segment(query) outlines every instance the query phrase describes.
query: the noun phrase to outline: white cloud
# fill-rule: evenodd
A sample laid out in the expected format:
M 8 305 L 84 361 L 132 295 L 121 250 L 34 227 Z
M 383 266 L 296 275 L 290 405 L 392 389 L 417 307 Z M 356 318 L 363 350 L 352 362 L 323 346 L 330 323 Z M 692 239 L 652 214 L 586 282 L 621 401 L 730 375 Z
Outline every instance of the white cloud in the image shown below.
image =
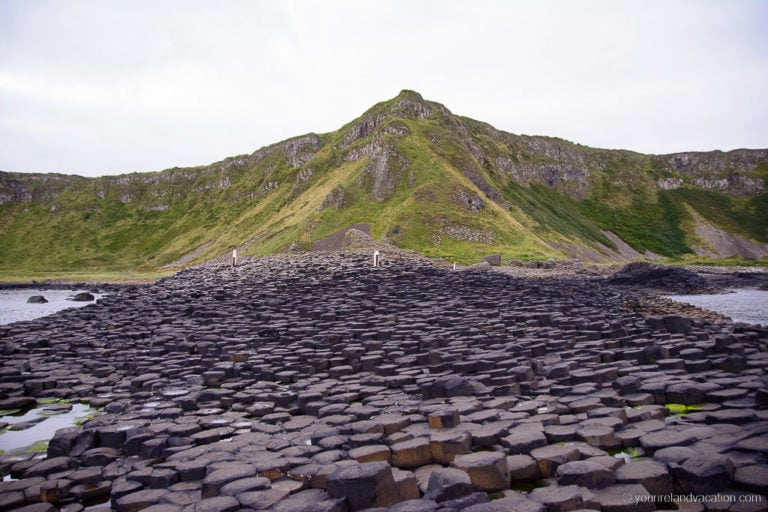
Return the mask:
M 0 10 L 0 169 L 95 174 L 158 170 L 176 165 L 200 165 L 310 131 L 332 131 L 403 88 L 415 89 L 457 113 L 488 122 L 509 132 L 558 136 L 593 146 L 623 148 L 653 153 L 768 146 L 768 101 L 764 92 L 768 77 L 768 38 L 760 22 L 768 18 L 768 4 L 759 0 L 709 1 L 443 1 L 264 0 L 233 2 L 118 0 L 4 0 Z

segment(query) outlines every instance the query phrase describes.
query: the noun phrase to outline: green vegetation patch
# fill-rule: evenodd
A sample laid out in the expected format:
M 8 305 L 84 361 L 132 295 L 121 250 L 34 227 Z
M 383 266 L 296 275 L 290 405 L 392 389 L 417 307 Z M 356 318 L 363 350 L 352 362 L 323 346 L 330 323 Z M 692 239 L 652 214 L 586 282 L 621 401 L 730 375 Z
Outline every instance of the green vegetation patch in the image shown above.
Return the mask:
M 686 240 L 687 234 L 682 225 L 686 215 L 684 209 L 669 197 L 667 191 L 660 191 L 656 202 L 649 202 L 635 196 L 626 207 L 616 208 L 612 207 L 609 201 L 592 199 L 583 201 L 579 206 L 581 212 L 596 223 L 600 228 L 611 231 L 617 235 L 639 252 L 650 251 L 667 257 L 678 257 L 693 253 Z
M 664 406 L 667 411 L 669 415 L 677 417 L 683 417 L 687 414 L 693 412 L 700 412 L 703 408 L 703 404 L 693 404 L 689 405 L 681 404 L 671 403 L 669 404 L 665 404 Z

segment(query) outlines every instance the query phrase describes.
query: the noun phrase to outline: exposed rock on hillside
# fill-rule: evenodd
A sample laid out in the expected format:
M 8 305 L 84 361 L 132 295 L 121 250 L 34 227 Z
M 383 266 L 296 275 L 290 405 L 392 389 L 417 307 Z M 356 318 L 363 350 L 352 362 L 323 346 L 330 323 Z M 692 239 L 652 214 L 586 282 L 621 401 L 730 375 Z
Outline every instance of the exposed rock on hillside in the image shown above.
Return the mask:
M 408 165 L 408 161 L 404 156 L 400 154 L 390 145 L 385 143 L 374 147 L 368 163 L 362 176 L 363 183 L 367 184 L 370 188 L 370 195 L 375 201 L 382 202 L 390 198 L 399 184 Z
M 482 122 L 452 114 L 444 105 L 426 100 L 414 91 L 402 91 L 396 98 L 379 103 L 335 132 L 299 136 L 205 166 L 89 179 L 72 175 L 0 173 L 0 269 L 79 270 L 84 264 L 95 270 L 156 269 L 169 265 L 193 263 L 215 258 L 237 247 L 246 255 L 263 255 L 305 248 L 312 236 L 325 236 L 360 222 L 372 223 L 374 233 L 391 233 L 391 243 L 437 257 L 470 261 L 494 252 L 515 260 L 576 257 L 597 261 L 660 256 L 675 258 L 693 254 L 760 258 L 768 256 L 768 150 L 645 155 L 629 151 L 593 149 L 558 138 L 509 134 Z
M 740 149 L 725 153 L 718 151 L 701 153 L 691 152 L 673 154 L 662 157 L 670 167 L 685 176 L 669 184 L 673 186 L 680 186 L 686 183 L 691 184 L 707 189 L 712 189 L 734 194 L 754 194 L 766 190 L 765 180 L 744 175 L 741 171 L 753 171 L 759 163 L 768 161 L 768 150 L 754 150 Z

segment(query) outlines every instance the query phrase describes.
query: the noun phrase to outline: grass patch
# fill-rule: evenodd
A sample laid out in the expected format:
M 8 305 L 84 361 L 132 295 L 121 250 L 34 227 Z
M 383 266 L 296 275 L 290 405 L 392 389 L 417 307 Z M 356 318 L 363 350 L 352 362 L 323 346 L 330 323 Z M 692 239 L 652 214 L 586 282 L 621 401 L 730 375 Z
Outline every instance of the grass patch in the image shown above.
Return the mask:
M 613 208 L 608 201 L 591 199 L 581 202 L 579 206 L 582 213 L 594 221 L 600 228 L 614 232 L 632 247 L 640 252 L 648 250 L 661 255 L 676 258 L 693 253 L 686 240 L 687 235 L 682 225 L 686 214 L 683 208 L 672 200 L 665 192 L 660 191 L 656 202 L 649 202 L 639 197 L 634 197 L 626 208 Z
M 768 244 L 768 192 L 750 198 L 684 186 L 673 190 L 657 190 L 658 179 L 688 180 L 690 176 L 672 170 L 665 159 L 626 151 L 595 150 L 556 138 L 522 137 L 500 133 L 483 123 L 452 115 L 431 103 L 429 119 L 419 118 L 421 97 L 407 90 L 396 98 L 378 104 L 337 131 L 317 136 L 318 147 L 296 159 L 296 146 L 277 143 L 249 155 L 236 156 L 208 166 L 91 179 L 72 176 L 0 173 L 0 184 L 22 185 L 29 201 L 0 204 L 0 282 L 43 280 L 94 282 L 145 282 L 172 274 L 160 269 L 207 244 L 192 264 L 218 257 L 240 247 L 242 257 L 274 254 L 290 248 L 307 249 L 313 241 L 357 223 L 370 223 L 376 240 L 385 235 L 404 248 L 432 257 L 464 264 L 478 262 L 485 254 L 500 253 L 504 259 L 537 260 L 566 256 L 548 243 L 615 247 L 602 230 L 613 231 L 635 249 L 686 261 L 692 254 L 694 219 L 700 216 L 718 227 Z M 768 162 L 748 171 L 726 166 L 726 173 L 768 180 Z M 458 189 L 483 200 L 484 209 L 465 209 L 455 196 Z M 323 201 L 333 190 L 344 190 L 342 208 L 322 208 Z M 454 227 L 488 235 L 473 238 L 445 235 Z M 383 178 L 388 197 L 372 198 L 372 187 Z M 564 180 L 563 166 L 573 166 L 576 174 Z M 523 186 L 516 180 L 527 181 L 528 173 L 532 184 Z M 380 157 L 385 149 L 388 155 L 384 166 Z M 366 169 L 372 158 L 380 165 Z

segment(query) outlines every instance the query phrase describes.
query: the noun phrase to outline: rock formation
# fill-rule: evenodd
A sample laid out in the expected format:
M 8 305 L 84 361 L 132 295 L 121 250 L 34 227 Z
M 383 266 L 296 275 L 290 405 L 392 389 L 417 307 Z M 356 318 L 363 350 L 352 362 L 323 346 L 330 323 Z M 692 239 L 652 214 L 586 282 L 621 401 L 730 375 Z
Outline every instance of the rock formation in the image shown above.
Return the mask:
M 394 511 L 505 510 L 654 510 L 648 496 L 661 493 L 716 492 L 751 500 L 756 510 L 766 506 L 768 458 L 768 329 L 671 315 L 647 318 L 622 308 L 630 289 L 611 285 L 603 278 L 586 276 L 551 280 L 518 278 L 496 271 L 447 271 L 406 253 L 385 253 L 380 268 L 372 267 L 369 253 L 348 252 L 247 259 L 239 266 L 209 265 L 186 270 L 149 286 L 132 286 L 90 305 L 31 322 L 0 326 L 0 406 L 55 397 L 84 401 L 102 410 L 80 427 L 58 430 L 44 457 L 27 454 L 0 455 L 0 472 L 13 478 L 0 484 L 1 510 L 80 510 L 82 505 L 103 499 L 117 512 L 137 510 L 213 510 L 337 511 L 382 508 Z

